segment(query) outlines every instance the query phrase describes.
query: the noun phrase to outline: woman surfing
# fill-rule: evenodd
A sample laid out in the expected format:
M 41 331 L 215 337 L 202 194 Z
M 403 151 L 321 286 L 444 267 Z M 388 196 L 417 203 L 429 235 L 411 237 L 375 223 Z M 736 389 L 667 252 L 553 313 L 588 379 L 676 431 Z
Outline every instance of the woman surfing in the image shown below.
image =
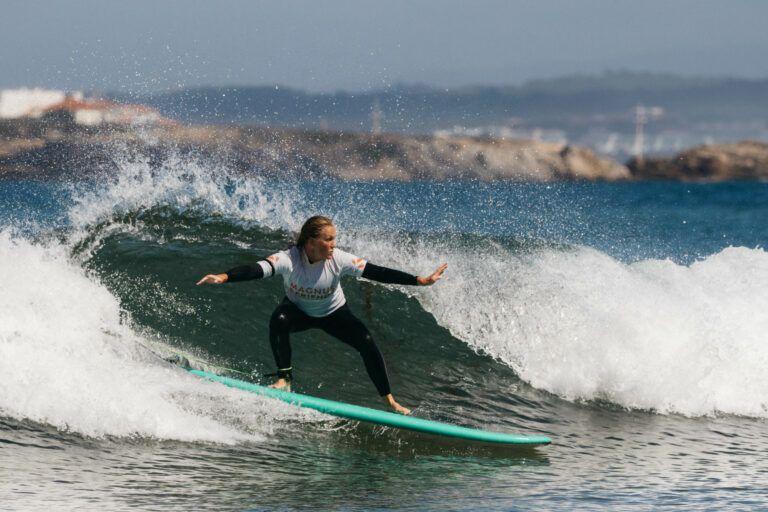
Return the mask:
M 269 326 L 269 339 L 277 367 L 277 381 L 271 386 L 278 389 L 290 390 L 292 377 L 290 333 L 318 328 L 356 349 L 362 356 L 366 369 L 378 392 L 395 412 L 408 415 L 411 410 L 400 405 L 392 395 L 384 358 L 365 325 L 354 315 L 347 304 L 340 282 L 341 276 L 350 275 L 384 283 L 427 286 L 439 281 L 448 265 L 441 264 L 430 276 L 422 277 L 375 265 L 351 254 L 336 248 L 337 231 L 331 219 L 323 216 L 313 216 L 304 223 L 294 246 L 284 251 L 278 252 L 253 265 L 240 266 L 219 274 L 208 274 L 198 281 L 197 285 L 244 281 L 279 275 L 283 276 L 286 295 L 271 316 Z

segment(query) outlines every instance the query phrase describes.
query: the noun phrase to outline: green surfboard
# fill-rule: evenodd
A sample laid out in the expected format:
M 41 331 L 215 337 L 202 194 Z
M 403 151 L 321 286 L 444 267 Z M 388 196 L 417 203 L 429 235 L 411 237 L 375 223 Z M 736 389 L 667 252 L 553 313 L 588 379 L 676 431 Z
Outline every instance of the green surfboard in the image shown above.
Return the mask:
M 199 370 L 189 369 L 191 373 L 212 381 L 220 382 L 225 385 L 283 401 L 296 406 L 313 409 L 326 414 L 349 419 L 436 435 L 457 438 L 470 441 L 502 445 L 521 445 L 532 446 L 549 444 L 551 440 L 544 436 L 527 436 L 493 432 L 470 428 L 383 411 L 275 389 Z

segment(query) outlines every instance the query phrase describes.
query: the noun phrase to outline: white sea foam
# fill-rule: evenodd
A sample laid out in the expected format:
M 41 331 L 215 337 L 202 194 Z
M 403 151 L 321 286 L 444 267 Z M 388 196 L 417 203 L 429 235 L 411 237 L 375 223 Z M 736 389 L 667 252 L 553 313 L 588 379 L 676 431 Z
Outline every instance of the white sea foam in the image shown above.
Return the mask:
M 62 246 L 41 247 L 2 231 L 0 235 L 0 348 L 0 414 L 49 424 L 61 429 L 89 436 L 145 436 L 163 439 L 228 443 L 259 440 L 283 419 L 303 420 L 316 418 L 297 409 L 201 380 L 159 361 L 142 347 L 142 339 L 121 322 L 117 300 L 102 286 L 69 260 Z
M 626 264 L 593 249 L 581 247 L 570 250 L 545 249 L 526 254 L 513 254 L 499 247 L 488 246 L 481 252 L 420 247 L 406 252 L 372 240 L 359 242 L 359 251 L 385 255 L 392 264 L 425 272 L 442 260 L 451 264 L 446 279 L 434 287 L 415 291 L 422 305 L 456 336 L 474 348 L 507 363 L 529 384 L 571 400 L 608 400 L 622 406 L 695 416 L 724 413 L 768 418 L 768 253 L 761 249 L 729 248 L 686 267 L 667 260 L 649 260 Z

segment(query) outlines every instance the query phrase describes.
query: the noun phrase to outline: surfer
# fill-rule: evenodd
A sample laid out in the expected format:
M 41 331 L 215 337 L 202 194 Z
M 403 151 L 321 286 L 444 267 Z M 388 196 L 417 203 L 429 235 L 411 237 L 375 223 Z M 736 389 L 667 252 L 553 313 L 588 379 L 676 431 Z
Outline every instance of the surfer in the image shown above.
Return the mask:
M 287 250 L 278 252 L 255 264 L 236 267 L 224 273 L 205 275 L 197 284 L 218 284 L 264 278 L 279 274 L 283 276 L 286 296 L 271 315 L 269 326 L 269 339 L 277 367 L 276 380 L 272 387 L 289 391 L 292 377 L 290 333 L 318 328 L 354 348 L 361 354 L 368 374 L 382 397 L 395 412 L 408 415 L 410 410 L 400 405 L 393 397 L 383 356 L 366 327 L 349 309 L 339 279 L 346 274 L 384 283 L 427 286 L 439 281 L 447 268 L 447 264 L 440 265 L 430 276 L 422 277 L 379 266 L 336 248 L 337 231 L 331 219 L 323 216 L 312 216 L 304 223 L 295 244 Z

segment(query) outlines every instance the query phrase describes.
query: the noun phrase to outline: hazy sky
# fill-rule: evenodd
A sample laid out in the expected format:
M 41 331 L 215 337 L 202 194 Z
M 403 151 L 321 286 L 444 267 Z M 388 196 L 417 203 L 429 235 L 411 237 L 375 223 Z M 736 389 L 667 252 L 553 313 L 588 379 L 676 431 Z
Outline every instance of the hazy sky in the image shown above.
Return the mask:
M 401 83 L 422 83 L 449 87 L 470 84 L 516 84 L 530 79 L 620 69 L 677 73 L 685 75 L 733 75 L 743 77 L 768 77 L 768 0 L 560 0 L 498 1 L 468 0 L 353 1 L 157 0 L 110 1 L 106 0 L 2 0 L 0 7 L 0 87 L 39 86 L 144 92 L 180 86 L 277 84 L 316 91 L 370 89 Z

